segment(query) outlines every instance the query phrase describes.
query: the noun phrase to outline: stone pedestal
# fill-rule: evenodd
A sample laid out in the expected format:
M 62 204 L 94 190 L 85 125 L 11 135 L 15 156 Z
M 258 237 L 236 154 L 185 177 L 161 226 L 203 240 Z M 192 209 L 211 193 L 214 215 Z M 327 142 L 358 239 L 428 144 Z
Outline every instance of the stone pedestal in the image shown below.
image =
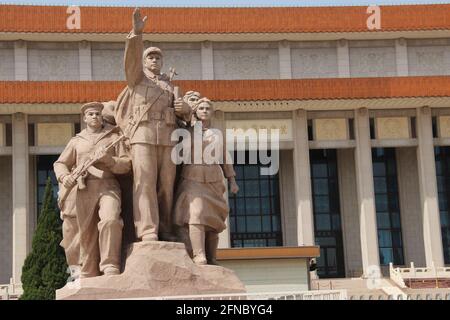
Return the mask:
M 64 287 L 56 291 L 56 300 L 107 299 L 134 298 L 166 296 L 207 294 L 238 293 L 246 292 L 245 287 L 232 270 L 217 266 L 196 266 L 186 252 L 184 244 L 171 242 L 155 241 L 153 242 L 139 242 L 131 244 L 128 249 L 125 266 L 122 274 L 114 276 L 102 276 L 82 279 L 69 283 Z

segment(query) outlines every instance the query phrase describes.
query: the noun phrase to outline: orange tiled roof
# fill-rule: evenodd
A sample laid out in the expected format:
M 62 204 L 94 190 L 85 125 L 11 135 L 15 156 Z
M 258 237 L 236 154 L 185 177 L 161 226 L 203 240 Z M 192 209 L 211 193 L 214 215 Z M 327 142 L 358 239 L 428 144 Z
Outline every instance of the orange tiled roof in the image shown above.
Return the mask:
M 350 7 L 319 7 L 265 8 L 143 8 L 142 13 L 149 16 L 149 22 L 145 32 L 150 33 L 292 33 L 317 32 L 367 32 L 366 20 L 370 16 L 366 13 L 367 7 L 359 6 Z M 59 6 L 34 6 L 0 5 L 0 32 L 38 32 L 61 33 L 128 33 L 131 27 L 131 16 L 133 8 L 113 7 L 81 7 L 81 30 L 68 30 L 66 26 L 66 20 L 70 14 L 66 14 L 67 7 Z M 450 29 L 450 4 L 437 4 L 435 5 L 417 5 L 381 6 L 381 31 L 446 30 Z
M 187 80 L 174 82 L 186 91 L 195 89 L 214 101 L 303 100 L 360 99 L 419 97 L 450 97 L 450 76 L 433 76 L 431 77 L 404 77 L 382 78 L 312 79 L 280 80 L 221 80 L 200 81 Z M 102 101 L 115 100 L 125 85 L 125 82 L 92 81 L 61 82 L 7 81 L 0 81 L 0 104 L 27 103 L 80 103 L 92 101 Z

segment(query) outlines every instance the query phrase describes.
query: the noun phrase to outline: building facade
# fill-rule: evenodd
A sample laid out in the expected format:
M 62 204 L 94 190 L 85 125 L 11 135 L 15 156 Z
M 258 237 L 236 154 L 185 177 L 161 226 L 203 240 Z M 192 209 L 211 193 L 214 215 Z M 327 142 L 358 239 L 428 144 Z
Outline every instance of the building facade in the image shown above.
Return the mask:
M 425 266 L 450 264 L 450 214 L 448 202 L 450 194 L 450 5 L 380 6 L 381 28 L 370 30 L 366 22 L 371 16 L 366 7 L 206 9 L 202 8 L 143 8 L 150 25 L 144 32 L 145 46 L 158 46 L 164 51 L 164 68 L 175 67 L 178 74 L 176 83 L 184 90 L 197 90 L 215 102 L 217 126 L 230 129 L 280 129 L 279 171 L 270 177 L 259 174 L 264 162 L 235 166 L 241 191 L 229 199 L 231 211 L 227 231 L 221 234 L 220 247 L 290 247 L 319 245 L 318 271 L 319 277 L 342 277 L 369 276 L 375 266 L 383 268 L 389 264 Z M 131 25 L 131 8 L 80 7 L 80 28 L 69 28 L 67 20 L 79 11 L 61 7 L 40 7 L 1 5 L 0 11 L 0 55 L 0 210 L 0 283 L 19 282 L 24 260 L 30 249 L 46 179 L 50 176 L 57 190 L 52 165 L 70 138 L 83 127 L 78 107 L 85 102 L 115 100 L 124 86 L 123 62 L 124 42 Z M 233 155 L 251 157 L 255 150 L 249 148 Z

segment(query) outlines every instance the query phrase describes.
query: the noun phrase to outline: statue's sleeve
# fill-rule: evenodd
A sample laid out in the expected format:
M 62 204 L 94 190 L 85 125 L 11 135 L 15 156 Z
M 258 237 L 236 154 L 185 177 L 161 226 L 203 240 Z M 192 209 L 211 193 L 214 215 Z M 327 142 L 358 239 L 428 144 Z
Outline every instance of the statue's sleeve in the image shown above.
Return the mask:
M 115 156 L 113 156 L 114 164 L 110 167 L 111 171 L 115 174 L 124 174 L 128 173 L 131 169 L 131 160 L 126 150 L 123 140 L 116 145 L 115 150 Z
M 223 148 L 222 150 L 223 162 L 221 165 L 225 178 L 235 177 L 236 175 L 235 171 L 233 167 L 233 161 L 231 156 L 228 150 L 227 149 L 226 137 L 227 136 L 223 135 Z
M 142 38 L 142 34 L 136 36 L 132 30 L 127 37 L 126 41 L 126 45 L 124 59 L 124 66 L 126 78 L 129 87 L 132 88 L 136 86 L 143 78 L 143 52 L 144 50 Z
M 235 177 L 236 175 L 236 174 L 234 170 L 233 165 L 231 162 L 227 162 L 231 158 L 227 150 L 225 154 L 226 156 L 226 162 L 224 162 L 221 166 L 224 173 L 224 175 L 227 179 L 231 177 Z
M 61 184 L 63 178 L 70 173 L 71 169 L 75 166 L 76 162 L 76 149 L 75 147 L 76 143 L 74 139 L 71 139 L 66 147 L 57 160 L 54 164 L 54 171 L 57 179 Z

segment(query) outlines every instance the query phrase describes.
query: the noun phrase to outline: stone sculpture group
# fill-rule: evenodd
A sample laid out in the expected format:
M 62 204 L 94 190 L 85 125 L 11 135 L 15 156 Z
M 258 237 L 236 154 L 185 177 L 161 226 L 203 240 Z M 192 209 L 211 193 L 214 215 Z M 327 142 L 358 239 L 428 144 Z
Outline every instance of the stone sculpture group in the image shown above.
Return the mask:
M 144 49 L 142 34 L 147 17 L 141 18 L 140 9 L 135 9 L 133 16 L 133 30 L 127 35 L 124 63 L 127 85 L 115 101 L 106 103 L 92 102 L 82 105 L 81 110 L 86 128 L 72 138 L 54 165 L 55 174 L 60 185 L 59 204 L 63 221 L 63 240 L 61 244 L 65 250 L 68 264 L 80 273 L 74 277 L 82 279 L 104 276 L 120 276 L 135 257 L 130 257 L 133 251 L 157 247 L 154 252 L 164 247 L 156 246 L 165 242 L 182 242 L 194 266 L 215 265 L 219 233 L 225 229 L 225 222 L 229 209 L 224 195 L 226 190 L 224 178 L 229 182 L 230 192 L 238 193 L 233 166 L 223 161 L 219 163 L 197 163 L 189 161 L 179 166 L 172 160 L 172 149 L 177 142 L 170 138 L 175 129 L 182 128 L 194 134 L 195 127 L 200 126 L 202 151 L 217 140 L 218 131 L 210 126 L 213 113 L 213 103 L 196 91 L 189 91 L 181 98 L 178 88 L 172 84 L 173 70 L 169 76 L 161 73 L 163 54 L 157 46 Z M 124 223 L 122 212 L 124 207 L 131 208 L 134 234 L 131 249 L 124 255 L 123 235 Z M 132 175 L 132 183 L 122 183 L 121 176 Z M 123 196 L 124 192 L 132 195 L 127 203 Z M 223 154 L 227 155 L 225 143 L 221 138 Z

